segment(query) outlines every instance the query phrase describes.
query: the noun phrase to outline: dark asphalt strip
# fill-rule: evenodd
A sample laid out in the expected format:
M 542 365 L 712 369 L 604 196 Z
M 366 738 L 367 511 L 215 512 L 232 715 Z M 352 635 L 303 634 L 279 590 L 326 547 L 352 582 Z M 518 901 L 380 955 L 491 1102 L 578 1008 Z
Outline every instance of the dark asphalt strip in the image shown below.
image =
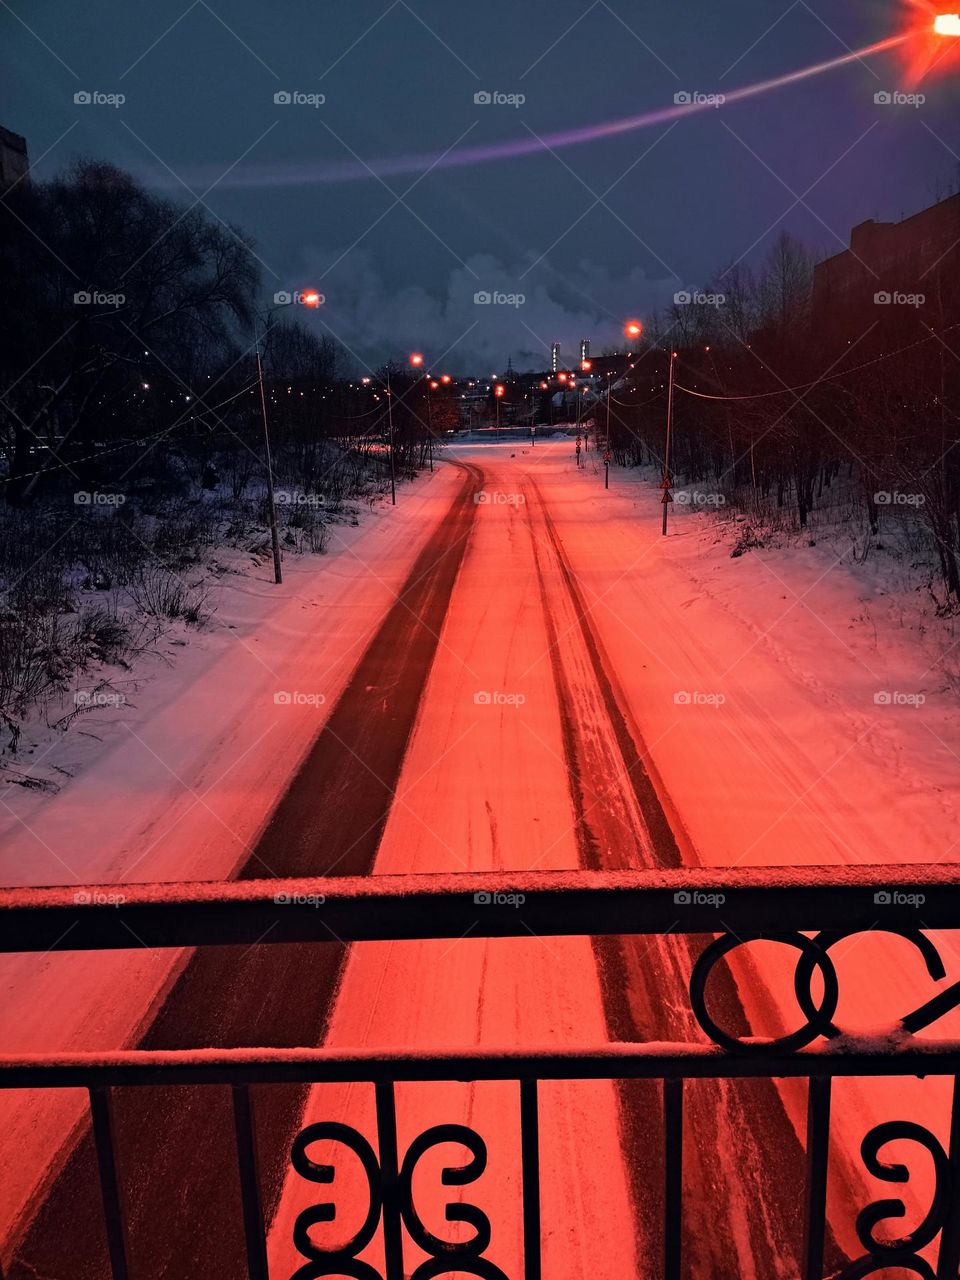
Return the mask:
M 461 490 L 419 557 L 391 609 L 367 647 L 349 683 L 268 822 L 238 879 L 326 874 L 363 875 L 371 872 L 474 518 L 473 492 L 483 484 L 480 469 L 467 467 Z M 133 1280 L 238 1280 L 246 1274 L 230 1094 L 224 1087 L 114 1090 L 115 1127 Z M 141 1048 L 166 1048 L 310 1045 L 322 1042 L 347 949 L 335 941 L 323 946 L 284 945 L 203 949 L 192 952 L 140 1040 Z M 87 1131 L 54 1178 L 7 1271 L 8 1280 L 105 1280 L 109 1273 L 92 1139 Z M 286 1086 L 254 1089 L 264 1201 L 269 1216 L 275 1206 L 307 1089 Z

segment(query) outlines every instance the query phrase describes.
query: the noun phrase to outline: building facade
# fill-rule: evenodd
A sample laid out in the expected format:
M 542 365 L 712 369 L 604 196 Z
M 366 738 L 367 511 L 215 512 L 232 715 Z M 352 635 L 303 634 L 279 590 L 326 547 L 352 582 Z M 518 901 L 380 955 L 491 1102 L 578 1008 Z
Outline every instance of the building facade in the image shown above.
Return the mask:
M 859 350 L 883 349 L 893 335 L 942 328 L 960 318 L 960 195 L 955 195 L 896 224 L 867 220 L 852 229 L 849 248 L 819 264 L 814 271 L 813 320 L 816 337 L 833 350 L 857 343 Z

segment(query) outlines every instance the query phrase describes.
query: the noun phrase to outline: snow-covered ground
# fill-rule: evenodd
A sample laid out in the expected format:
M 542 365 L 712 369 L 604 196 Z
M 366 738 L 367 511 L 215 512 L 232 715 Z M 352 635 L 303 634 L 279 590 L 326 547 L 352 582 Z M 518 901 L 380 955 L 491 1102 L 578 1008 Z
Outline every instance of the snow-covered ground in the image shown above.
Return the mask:
M 228 878 L 247 853 L 326 717 L 430 533 L 447 508 L 459 477 L 453 469 L 442 469 L 402 489 L 396 510 L 381 504 L 358 528 L 333 527 L 329 556 L 286 559 L 284 586 L 275 586 L 269 564 L 253 575 L 224 579 L 213 622 L 172 653 L 172 666 L 149 659 L 138 668 L 139 690 L 125 706 L 87 715 L 80 728 L 99 734 L 100 743 L 72 731 L 48 742 L 49 756 L 74 775 L 54 796 L 8 787 L 0 799 L 0 884 L 12 885 Z M 183 962 L 177 953 L 145 951 L 134 940 L 130 953 L 0 957 L 0 1043 L 12 1048 L 106 1047 L 130 1044 Z M 63 1093 L 29 1101 L 15 1094 L 0 1096 L 3 1136 L 0 1143 L 0 1234 L 31 1192 L 39 1171 L 86 1105 L 80 1094 Z M 278 705 L 276 694 L 304 695 Z
M 737 533 L 727 516 L 674 508 L 670 538 L 661 540 L 659 494 L 645 476 L 613 470 L 607 493 L 593 453 L 576 469 L 571 442 L 466 446 L 451 454 L 482 466 L 485 491 L 374 871 L 548 869 L 578 865 L 552 662 L 564 639 L 546 633 L 535 555 L 550 556 L 539 524 L 525 520 L 519 495 L 537 494 L 551 519 L 621 692 L 688 838 L 681 846 L 688 861 L 714 867 L 954 861 L 958 842 L 960 727 L 949 669 L 950 624 L 919 615 L 920 601 L 897 586 L 897 563 L 876 556 L 863 565 L 838 541 L 729 555 Z M 226 591 L 215 627 L 143 687 L 134 707 L 103 714 L 104 743 L 55 797 L 5 794 L 0 833 L 0 881 L 12 884 L 225 877 L 246 854 L 460 480 L 454 465 L 443 465 L 360 529 L 334 535 L 327 560 L 291 566 L 281 595 L 264 576 Z M 486 943 L 469 937 L 455 944 L 364 944 L 351 953 L 328 1041 L 337 1045 L 444 1045 L 595 1040 L 603 1035 L 603 1013 L 591 947 L 579 940 Z M 166 988 L 177 958 L 133 951 L 117 957 L 7 957 L 0 964 L 0 1042 L 9 1049 L 129 1044 Z M 627 1275 L 620 1224 L 630 1222 L 628 1185 L 616 1157 L 616 1112 L 611 1088 L 574 1086 L 556 1093 L 544 1139 L 550 1192 L 546 1275 Z M 882 1024 L 925 1000 L 930 985 L 909 945 L 883 936 L 880 906 L 875 935 L 839 946 L 844 1022 Z M 4 1099 L 0 1207 L 7 1222 L 34 1187 L 41 1159 L 81 1112 L 79 1098 Z M 834 1123 L 840 1149 L 855 1151 L 869 1115 L 899 1119 L 941 1092 L 931 1083 L 868 1091 L 849 1081 L 839 1090 Z M 503 1090 L 402 1090 L 401 1106 L 408 1131 L 470 1115 L 481 1133 L 510 1104 Z M 368 1123 L 358 1089 L 325 1090 L 314 1097 L 310 1114 Z M 293 1179 L 272 1242 L 278 1259 L 301 1193 Z M 781 1008 L 794 1007 L 779 970 L 761 971 Z M 599 1258 L 594 1247 L 601 1215 L 618 1250 Z M 781 1016 L 755 993 L 747 1008 L 776 1025 Z M 953 938 L 936 938 L 952 975 L 960 968 Z M 785 1094 L 798 1133 L 803 1133 L 802 1095 Z M 507 1227 L 495 1259 L 509 1260 L 517 1242 Z M 275 705 L 277 692 L 307 694 L 312 700 Z M 515 1167 L 502 1174 L 515 1191 Z

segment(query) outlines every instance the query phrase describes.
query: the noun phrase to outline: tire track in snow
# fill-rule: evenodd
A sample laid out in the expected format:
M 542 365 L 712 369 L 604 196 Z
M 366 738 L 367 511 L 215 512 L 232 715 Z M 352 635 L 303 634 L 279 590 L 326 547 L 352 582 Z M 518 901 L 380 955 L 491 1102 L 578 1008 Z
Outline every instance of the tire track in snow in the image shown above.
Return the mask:
M 562 734 L 582 865 L 597 869 L 697 865 L 698 859 L 628 710 L 535 479 L 524 477 L 537 501 L 526 503 L 562 726 Z M 733 1274 L 744 1280 L 792 1280 L 799 1273 L 805 1156 L 773 1081 L 702 1082 L 687 1085 L 685 1135 L 685 1275 L 705 1280 Z M 689 974 L 705 940 L 677 934 L 674 938 L 598 938 L 594 942 L 610 1039 L 704 1041 L 689 1005 Z M 624 1144 L 636 1206 L 638 1256 L 649 1258 L 648 1278 L 662 1276 L 663 1172 L 662 1095 L 659 1083 L 620 1082 L 619 1091 Z M 721 1024 L 737 1035 L 750 1028 L 735 983 L 727 970 L 718 970 L 711 982 L 711 1007 Z M 692 1230 L 697 1219 L 725 1221 L 726 1231 Z
M 459 462 L 465 473 L 462 487 L 416 561 L 396 601 L 366 647 L 354 673 L 237 877 L 368 874 L 372 868 L 476 511 L 472 495 L 484 482 L 480 468 Z M 200 1088 L 114 1090 L 116 1139 L 128 1230 L 131 1280 L 235 1280 L 246 1273 L 229 1089 Z M 282 1047 L 321 1042 L 348 948 L 332 942 L 321 947 L 282 944 L 245 949 L 205 948 L 193 951 L 150 1016 L 138 1043 L 143 1048 L 231 1047 L 262 1044 Z M 52 1180 L 5 1273 L 9 1280 L 100 1280 L 109 1274 L 92 1139 L 87 1129 Z M 298 1127 L 307 1087 L 273 1086 L 254 1089 L 259 1134 L 261 1183 L 268 1220 L 279 1194 L 291 1139 Z

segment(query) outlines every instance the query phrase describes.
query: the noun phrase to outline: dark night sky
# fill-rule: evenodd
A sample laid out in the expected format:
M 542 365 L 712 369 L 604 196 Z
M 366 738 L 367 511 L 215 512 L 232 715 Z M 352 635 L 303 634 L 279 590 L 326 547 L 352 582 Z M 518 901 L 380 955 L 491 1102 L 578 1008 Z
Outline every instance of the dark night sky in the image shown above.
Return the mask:
M 722 91 L 841 55 L 889 35 L 901 25 L 900 0 L 731 0 L 727 3 L 564 0 L 459 4 L 444 0 L 380 0 L 334 6 L 297 0 L 166 0 L 146 5 L 119 0 L 2 0 L 0 22 L 5 71 L 0 90 L 0 122 L 26 136 L 42 177 L 80 154 L 106 158 L 155 182 L 178 199 L 192 199 L 170 171 L 200 194 L 244 156 L 204 198 L 211 209 L 255 236 L 266 292 L 316 284 L 328 300 L 306 323 L 330 329 L 365 363 L 416 347 L 455 372 L 544 365 L 544 348 L 555 337 L 569 350 L 584 335 L 599 349 L 616 341 L 624 316 L 648 313 L 682 287 L 700 284 L 721 264 L 744 254 L 755 265 L 781 226 L 828 254 L 846 245 L 850 225 L 868 217 L 895 218 L 929 204 L 958 170 L 960 95 L 949 77 L 926 85 L 924 107 L 877 107 L 873 93 L 898 84 L 899 64 L 889 53 L 718 111 L 562 151 L 428 173 L 399 204 L 416 174 L 364 180 L 329 180 L 329 169 L 357 156 L 368 162 L 417 153 L 439 155 L 464 135 L 463 146 L 540 135 L 666 106 L 678 90 Z M 476 307 L 472 296 L 482 288 L 526 295 L 523 307 Z M 78 88 L 127 95 L 123 107 L 74 105 Z M 274 105 L 278 89 L 327 95 L 323 107 Z M 523 107 L 474 105 L 480 89 L 527 95 Z M 276 169 L 298 181 L 263 184 Z

